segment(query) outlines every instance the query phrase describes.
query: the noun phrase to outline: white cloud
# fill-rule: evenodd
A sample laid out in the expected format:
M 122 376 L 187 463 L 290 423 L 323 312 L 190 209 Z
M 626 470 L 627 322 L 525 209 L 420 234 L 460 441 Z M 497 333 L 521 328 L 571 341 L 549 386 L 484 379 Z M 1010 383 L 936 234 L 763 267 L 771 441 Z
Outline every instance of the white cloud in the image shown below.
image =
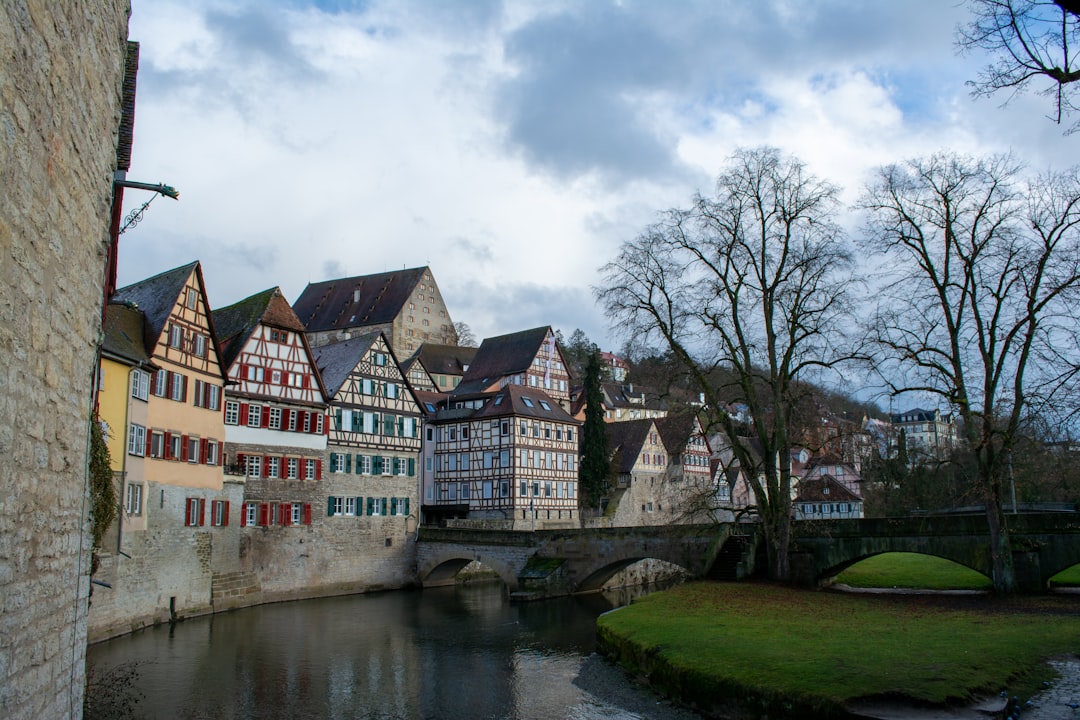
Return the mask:
M 212 303 L 223 305 L 276 284 L 293 300 L 308 282 L 327 279 L 328 273 L 357 274 L 431 264 L 455 319 L 469 323 L 480 338 L 549 323 L 569 331 L 578 326 L 606 346 L 604 320 L 590 300 L 597 269 L 662 209 L 686 202 L 695 190 L 707 191 L 725 158 L 739 145 L 773 144 L 804 159 L 816 174 L 841 184 L 852 200 L 870 168 L 947 146 L 970 153 L 1012 149 L 1036 165 L 1077 161 L 1076 143 L 1043 119 L 1045 98 L 1023 97 L 1005 110 L 969 98 L 963 83 L 977 60 L 955 57 L 950 32 L 963 10 L 932 0 L 903 6 L 824 1 L 818 4 L 710 2 L 588 4 L 377 2 L 327 13 L 297 0 L 285 6 L 227 0 L 199 3 L 135 0 L 130 36 L 143 44 L 131 178 L 173 184 L 183 193 L 179 203 L 159 199 L 142 224 L 121 238 L 121 282 L 130 282 L 196 258 L 203 260 Z M 146 200 L 129 192 L 129 208 Z

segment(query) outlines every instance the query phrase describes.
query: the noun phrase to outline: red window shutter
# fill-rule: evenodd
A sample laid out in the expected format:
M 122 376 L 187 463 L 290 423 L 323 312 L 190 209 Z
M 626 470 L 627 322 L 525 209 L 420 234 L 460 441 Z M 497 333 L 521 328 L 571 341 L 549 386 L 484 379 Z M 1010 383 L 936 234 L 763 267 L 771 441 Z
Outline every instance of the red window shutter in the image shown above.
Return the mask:
M 322 460 L 315 460 L 316 470 L 316 480 L 323 480 L 322 467 Z
M 310 503 L 305 503 L 303 506 L 303 524 L 307 525 L 311 525 L 312 507 Z
M 259 526 L 267 526 L 269 522 L 269 503 L 262 503 L 259 505 L 258 522 Z
M 202 380 L 196 379 L 195 384 L 195 390 L 193 402 L 196 407 L 201 407 L 202 403 L 202 389 L 203 385 Z
M 247 509 L 248 503 L 242 503 L 241 507 L 240 526 L 243 527 L 247 527 Z
M 235 462 L 239 467 L 241 473 L 246 474 L 246 456 L 241 453 L 237 453 L 235 457 Z
M 172 454 L 172 434 L 168 432 L 164 432 L 164 442 L 163 455 L 164 459 L 173 459 Z
M 187 402 L 188 376 L 182 376 L 181 389 L 181 395 L 180 402 Z
M 269 457 L 263 456 L 261 463 L 261 474 L 263 478 L 269 477 Z
M 189 437 L 186 435 L 181 435 L 181 455 L 180 459 L 185 462 L 189 460 Z
M 304 421 L 307 414 L 305 411 L 295 411 L 297 416 L 296 427 L 298 432 L 304 432 Z
M 208 454 L 209 440 L 205 438 L 200 440 L 200 448 L 199 463 L 206 464 L 208 458 Z
M 146 438 L 145 457 L 152 457 L 152 436 L 153 434 L 151 429 L 147 427 L 146 432 Z
M 281 376 L 281 385 L 288 386 L 289 382 L 289 373 L 286 371 L 282 371 Z
M 248 416 L 249 412 L 249 403 L 241 403 L 240 406 L 239 421 L 239 425 L 243 426 L 247 425 Z
M 260 417 L 260 423 L 262 428 L 269 428 L 270 405 L 263 406 L 263 411 Z
M 227 501 L 223 501 L 223 517 L 222 526 L 229 526 L 230 505 L 230 501 L 226 500 Z
M 192 511 L 192 507 L 195 500 L 194 498 L 187 498 L 185 504 L 184 526 L 191 526 Z
M 302 383 L 304 389 L 309 389 L 310 387 L 310 375 L 304 374 Z
M 205 508 L 206 503 L 205 499 L 201 498 L 197 500 L 198 504 L 198 526 L 204 526 L 205 522 Z
M 280 511 L 282 515 L 282 526 L 292 526 L 292 515 L 291 511 L 292 505 L 289 503 L 280 503 Z

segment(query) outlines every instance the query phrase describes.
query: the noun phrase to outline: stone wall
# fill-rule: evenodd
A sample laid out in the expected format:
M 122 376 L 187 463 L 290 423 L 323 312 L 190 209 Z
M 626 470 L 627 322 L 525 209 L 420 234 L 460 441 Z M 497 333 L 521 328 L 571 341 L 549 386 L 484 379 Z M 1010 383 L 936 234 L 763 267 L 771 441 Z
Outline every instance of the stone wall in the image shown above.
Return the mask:
M 4 491 L 0 499 L 0 718 L 81 717 L 85 666 L 86 616 L 90 551 L 87 529 L 87 452 L 92 383 L 101 324 L 102 288 L 118 130 L 129 4 L 127 0 L 57 3 L 50 0 L 16 0 L 0 3 L 0 300 L 0 455 L 5 458 L 0 478 Z

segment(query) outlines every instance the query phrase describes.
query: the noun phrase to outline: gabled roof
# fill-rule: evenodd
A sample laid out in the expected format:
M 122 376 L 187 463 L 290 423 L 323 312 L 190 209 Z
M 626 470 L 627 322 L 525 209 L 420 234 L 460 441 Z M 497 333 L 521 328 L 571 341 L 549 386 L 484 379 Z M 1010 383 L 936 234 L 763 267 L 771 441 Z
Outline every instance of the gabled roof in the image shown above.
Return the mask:
M 605 428 L 608 438 L 608 449 L 612 453 L 613 463 L 613 470 L 618 473 L 631 473 L 641 453 L 642 448 L 654 425 L 654 419 L 639 419 L 622 422 L 605 424 Z
M 528 370 L 551 329 L 549 325 L 532 329 L 485 339 L 477 350 L 468 369 L 464 374 L 459 388 L 465 386 L 464 392 L 484 389 L 499 378 Z
M 472 363 L 479 348 L 423 343 L 406 362 L 419 361 L 429 374 L 440 374 L 462 376 Z
M 428 267 L 415 268 L 326 281 L 308 284 L 293 306 L 294 311 L 308 332 L 313 332 L 375 325 L 393 322 L 415 290 Z
M 150 365 L 150 357 L 147 353 L 144 335 L 146 320 L 143 312 L 136 307 L 124 304 L 111 303 L 106 307 L 103 331 L 102 354 L 133 365 Z
M 655 423 L 669 454 L 674 455 L 681 454 L 688 441 L 698 428 L 695 422 L 696 416 L 684 413 L 655 419 Z
M 317 347 L 312 350 L 313 357 L 330 398 L 336 395 L 348 376 L 356 367 L 363 356 L 383 334 L 376 331 L 336 343 Z
M 480 419 L 514 415 L 567 423 L 580 424 L 580 422 L 563 410 L 559 403 L 544 392 L 536 388 L 508 384 L 490 396 L 491 400 L 473 414 L 473 418 Z M 451 402 L 459 397 L 455 395 Z
M 307 345 L 303 326 L 282 294 L 279 287 L 274 287 L 251 296 L 229 306 L 212 311 L 214 323 L 223 351 L 223 361 L 227 367 L 231 366 L 247 339 L 259 324 L 263 324 L 300 333 L 302 341 Z
M 145 335 L 147 353 L 152 355 L 156 344 L 187 280 L 193 271 L 197 273 L 200 286 L 204 288 L 199 261 L 194 262 L 172 269 L 117 290 L 110 299 L 110 303 L 134 303 L 145 315 L 150 332 Z
M 860 502 L 862 499 L 830 475 L 827 474 L 805 478 L 799 483 L 798 493 L 794 501 L 801 502 Z

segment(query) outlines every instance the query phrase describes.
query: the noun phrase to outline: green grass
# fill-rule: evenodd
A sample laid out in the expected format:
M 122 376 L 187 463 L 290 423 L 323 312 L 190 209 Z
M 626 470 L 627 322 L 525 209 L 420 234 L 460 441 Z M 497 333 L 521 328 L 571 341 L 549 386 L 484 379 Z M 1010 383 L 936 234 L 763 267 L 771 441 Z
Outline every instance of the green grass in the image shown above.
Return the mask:
M 1080 605 L 1074 597 L 1039 597 L 1004 601 L 989 597 L 870 596 L 802 590 L 755 583 L 693 583 L 645 597 L 597 620 L 601 646 L 635 671 L 644 674 L 684 699 L 726 697 L 755 698 L 755 702 L 797 702 L 804 708 L 833 708 L 859 698 L 899 696 L 933 704 L 966 701 L 978 694 L 1032 690 L 1052 673 L 1042 660 L 1053 655 L 1080 650 Z
M 1052 583 L 1062 586 L 1080 586 L 1080 565 L 1075 565 L 1066 569 L 1054 576 L 1050 579 Z
M 837 582 L 859 588 L 911 588 L 941 590 L 955 589 L 974 590 L 989 590 L 992 586 L 989 578 L 975 571 L 948 560 L 932 556 L 914 553 L 887 553 L 871 557 L 848 568 L 837 577 Z

